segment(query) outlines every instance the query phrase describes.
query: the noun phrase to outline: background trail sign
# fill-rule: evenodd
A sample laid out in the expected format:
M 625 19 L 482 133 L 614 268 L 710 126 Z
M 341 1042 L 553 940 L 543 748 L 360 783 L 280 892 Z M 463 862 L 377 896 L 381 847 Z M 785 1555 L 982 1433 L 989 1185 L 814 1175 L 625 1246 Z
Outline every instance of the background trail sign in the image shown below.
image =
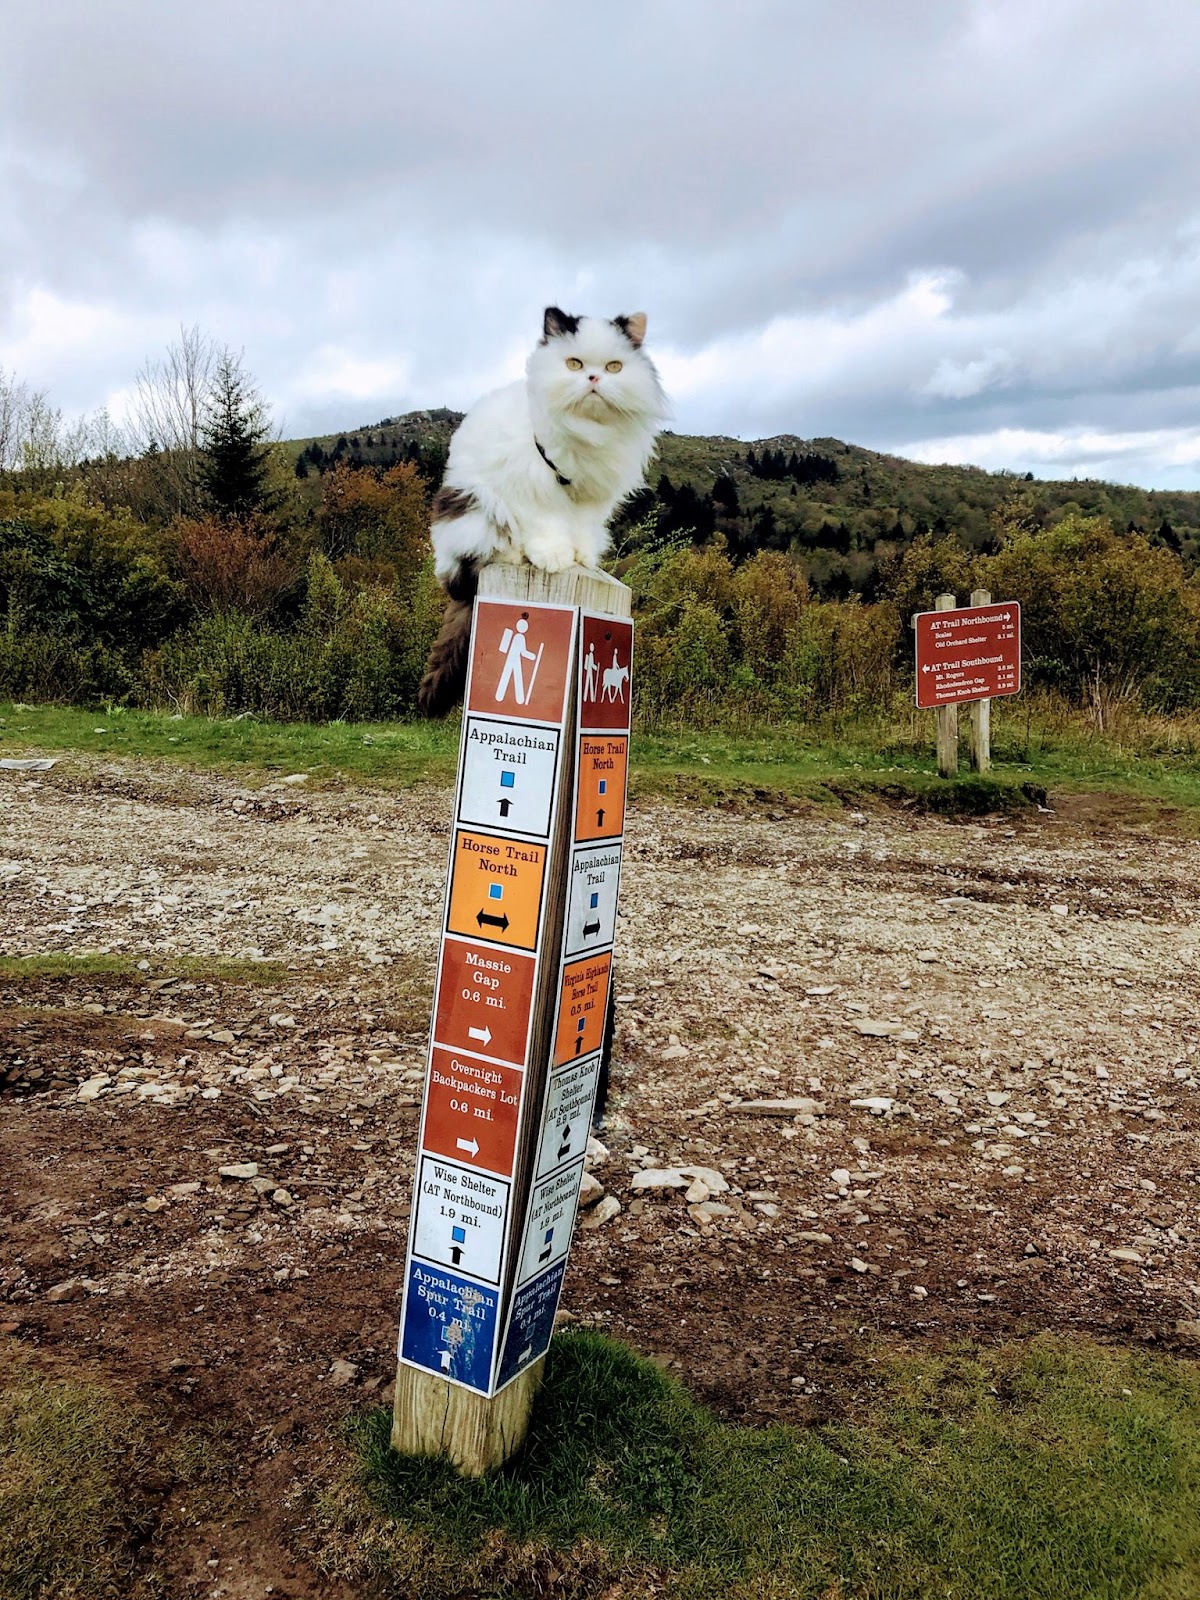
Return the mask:
M 632 623 L 585 606 L 493 598 L 484 585 L 541 587 L 628 612 L 629 591 L 600 574 L 536 575 L 531 568 L 484 571 L 474 621 L 444 915 L 405 1273 L 393 1441 L 400 1450 L 449 1455 L 472 1473 L 505 1460 L 520 1440 L 552 1328 L 573 1229 L 599 1072 L 611 982 L 625 808 L 632 683 Z
M 916 706 L 935 711 L 937 726 L 937 759 L 939 776 L 953 778 L 958 771 L 958 705 L 969 704 L 969 744 L 971 767 L 982 774 L 990 770 L 990 706 L 992 696 L 1017 694 L 1020 689 L 1021 612 L 1019 604 L 1010 601 L 993 604 L 989 590 L 972 591 L 970 607 L 958 608 L 954 594 L 938 595 L 935 610 L 913 616 L 916 663 Z
M 935 709 L 944 705 L 1017 694 L 1021 686 L 1021 611 L 1018 603 L 1004 603 L 917 613 L 915 618 L 916 660 L 916 705 L 922 709 Z

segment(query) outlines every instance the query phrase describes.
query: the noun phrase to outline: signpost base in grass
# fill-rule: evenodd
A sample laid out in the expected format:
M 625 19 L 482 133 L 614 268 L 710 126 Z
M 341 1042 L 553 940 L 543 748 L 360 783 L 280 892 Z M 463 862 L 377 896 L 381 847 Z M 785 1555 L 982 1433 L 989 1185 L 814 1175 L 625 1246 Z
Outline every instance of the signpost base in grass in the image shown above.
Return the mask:
M 530 567 L 496 563 L 480 573 L 427 1084 L 421 1119 L 391 1443 L 402 1454 L 444 1457 L 467 1477 L 501 1466 L 524 1442 L 562 1283 L 582 1171 L 612 972 L 630 724 L 632 636 L 630 591 L 601 572 L 577 567 L 553 575 Z

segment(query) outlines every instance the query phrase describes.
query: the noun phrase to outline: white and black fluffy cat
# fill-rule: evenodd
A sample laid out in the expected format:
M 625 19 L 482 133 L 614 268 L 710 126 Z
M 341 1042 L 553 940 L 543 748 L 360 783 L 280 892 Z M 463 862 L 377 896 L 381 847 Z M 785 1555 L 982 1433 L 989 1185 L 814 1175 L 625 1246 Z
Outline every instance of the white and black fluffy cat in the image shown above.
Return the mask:
M 667 405 L 654 365 L 642 348 L 647 323 L 644 312 L 608 319 L 573 316 L 551 306 L 544 313 L 543 336 L 528 360 L 525 379 L 485 395 L 468 413 L 452 439 L 443 482 L 431 507 L 435 573 L 450 599 L 419 690 L 419 706 L 426 715 L 441 715 L 456 703 L 464 686 L 472 608 L 479 568 L 492 561 L 526 562 L 551 572 L 573 565 L 596 566 L 609 546 L 608 521 L 615 509 L 641 484 Z

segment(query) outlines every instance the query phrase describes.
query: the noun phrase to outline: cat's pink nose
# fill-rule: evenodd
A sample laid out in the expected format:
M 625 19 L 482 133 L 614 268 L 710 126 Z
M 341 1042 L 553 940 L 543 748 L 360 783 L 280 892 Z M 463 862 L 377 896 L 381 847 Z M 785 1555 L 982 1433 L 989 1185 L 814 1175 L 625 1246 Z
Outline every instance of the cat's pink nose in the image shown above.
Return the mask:
M 599 374 L 594 373 L 589 375 L 589 381 L 594 384 L 599 382 Z

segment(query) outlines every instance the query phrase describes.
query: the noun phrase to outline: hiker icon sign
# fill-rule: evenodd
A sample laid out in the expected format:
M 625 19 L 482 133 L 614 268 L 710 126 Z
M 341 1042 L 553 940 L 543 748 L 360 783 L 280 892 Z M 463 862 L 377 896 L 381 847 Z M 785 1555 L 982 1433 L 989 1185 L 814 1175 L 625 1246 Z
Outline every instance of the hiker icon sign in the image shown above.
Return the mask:
M 522 604 L 485 599 L 476 601 L 476 617 L 468 692 L 468 711 L 491 716 L 560 724 L 565 716 L 567 681 L 571 673 L 575 616 L 574 609 L 529 602 Z

